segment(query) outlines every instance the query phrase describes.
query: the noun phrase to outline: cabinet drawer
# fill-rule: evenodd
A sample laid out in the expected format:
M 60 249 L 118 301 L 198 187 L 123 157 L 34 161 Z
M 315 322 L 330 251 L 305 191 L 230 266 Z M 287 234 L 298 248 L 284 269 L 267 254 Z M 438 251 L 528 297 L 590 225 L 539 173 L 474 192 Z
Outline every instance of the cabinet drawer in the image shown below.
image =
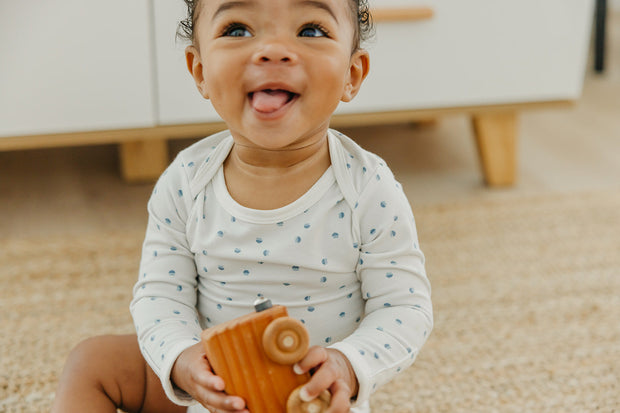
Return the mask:
M 356 99 L 349 104 L 341 105 L 340 110 L 348 113 L 452 107 L 563 100 L 572 100 L 580 97 L 587 58 L 593 12 L 593 0 L 523 0 L 511 2 L 500 2 L 493 0 L 445 0 L 439 1 L 397 0 L 375 0 L 370 3 L 381 8 L 429 5 L 434 11 L 432 19 L 409 22 L 376 22 L 376 38 L 367 45 L 371 55 L 371 68 L 369 76 Z
M 68 0 L 55 0 L 45 2 L 3 1 L 1 10 L 0 43 L 0 136 L 13 136 L 152 126 L 155 120 L 153 106 L 148 0 L 110 0 L 103 2 Z

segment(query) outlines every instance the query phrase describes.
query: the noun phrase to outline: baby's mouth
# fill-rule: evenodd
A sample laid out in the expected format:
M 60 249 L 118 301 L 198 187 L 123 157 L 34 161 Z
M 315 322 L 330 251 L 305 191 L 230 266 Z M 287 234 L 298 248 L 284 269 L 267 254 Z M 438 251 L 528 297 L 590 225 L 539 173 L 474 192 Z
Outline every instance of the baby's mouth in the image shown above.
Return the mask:
M 257 112 L 269 114 L 277 111 L 299 96 L 298 94 L 286 90 L 278 89 L 265 89 L 258 91 L 249 93 L 249 97 L 251 105 Z

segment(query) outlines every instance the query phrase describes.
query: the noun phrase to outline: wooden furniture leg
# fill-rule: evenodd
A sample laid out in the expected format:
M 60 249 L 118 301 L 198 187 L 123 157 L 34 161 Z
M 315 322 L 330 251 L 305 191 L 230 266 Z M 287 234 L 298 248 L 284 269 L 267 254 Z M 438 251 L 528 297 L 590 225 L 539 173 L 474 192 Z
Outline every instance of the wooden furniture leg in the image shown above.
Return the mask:
M 166 139 L 149 139 L 151 140 L 131 141 L 119 143 L 120 167 L 122 176 L 125 181 L 131 183 L 136 183 L 153 182 L 158 178 L 168 165 L 168 149 Z
M 602 73 L 605 67 L 606 27 L 607 4 L 607 0 L 596 0 L 595 23 L 595 41 L 594 45 L 595 47 L 594 66 L 596 73 Z
M 507 111 L 505 112 L 493 112 L 473 114 L 472 121 L 478 150 L 486 183 L 491 186 L 509 186 L 515 183 L 517 157 L 516 151 L 517 117 L 516 111 Z

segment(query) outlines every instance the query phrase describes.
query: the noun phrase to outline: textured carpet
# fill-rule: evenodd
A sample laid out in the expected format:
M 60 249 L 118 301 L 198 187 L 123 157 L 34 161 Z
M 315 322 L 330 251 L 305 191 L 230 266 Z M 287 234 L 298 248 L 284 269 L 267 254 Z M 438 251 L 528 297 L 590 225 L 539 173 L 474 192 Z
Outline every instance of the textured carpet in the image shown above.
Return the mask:
M 375 412 L 620 412 L 620 197 L 620 193 L 582 193 L 421 207 L 414 210 L 433 288 L 435 329 L 415 365 L 376 394 L 371 403 Z M 95 334 L 132 332 L 128 306 L 137 271 L 142 231 L 135 232 L 77 235 L 70 238 L 0 240 L 0 412 L 48 412 L 58 376 L 69 350 L 81 339 Z

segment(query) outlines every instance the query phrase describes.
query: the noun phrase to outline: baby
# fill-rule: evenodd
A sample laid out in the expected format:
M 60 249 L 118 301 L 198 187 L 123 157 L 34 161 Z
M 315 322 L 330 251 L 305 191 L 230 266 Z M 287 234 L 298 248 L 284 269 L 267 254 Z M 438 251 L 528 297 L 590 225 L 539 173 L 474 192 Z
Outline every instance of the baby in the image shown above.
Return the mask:
M 312 348 L 294 368 L 297 373 L 312 372 L 311 380 L 302 388 L 301 398 L 309 401 L 328 389 L 332 396 L 329 412 L 369 412 L 369 395 L 413 363 L 433 327 L 430 289 L 409 203 L 386 163 L 328 125 L 338 104 L 355 98 L 369 70 L 369 55 L 359 44 L 370 30 L 368 8 L 364 0 L 186 0 L 189 16 L 182 24 L 191 45 L 186 48 L 187 65 L 200 94 L 210 101 L 229 129 L 204 139 L 182 151 L 158 181 L 148 205 L 149 217 L 139 276 L 131 306 L 137 335 L 96 337 L 83 342 L 71 353 L 60 382 L 53 412 L 116 412 L 116 408 L 140 412 L 247 412 L 243 398 L 223 393 L 224 381 L 212 372 L 199 340 L 201 330 L 253 311 L 253 302 L 260 296 L 288 307 L 289 315 L 302 321 L 310 333 Z

